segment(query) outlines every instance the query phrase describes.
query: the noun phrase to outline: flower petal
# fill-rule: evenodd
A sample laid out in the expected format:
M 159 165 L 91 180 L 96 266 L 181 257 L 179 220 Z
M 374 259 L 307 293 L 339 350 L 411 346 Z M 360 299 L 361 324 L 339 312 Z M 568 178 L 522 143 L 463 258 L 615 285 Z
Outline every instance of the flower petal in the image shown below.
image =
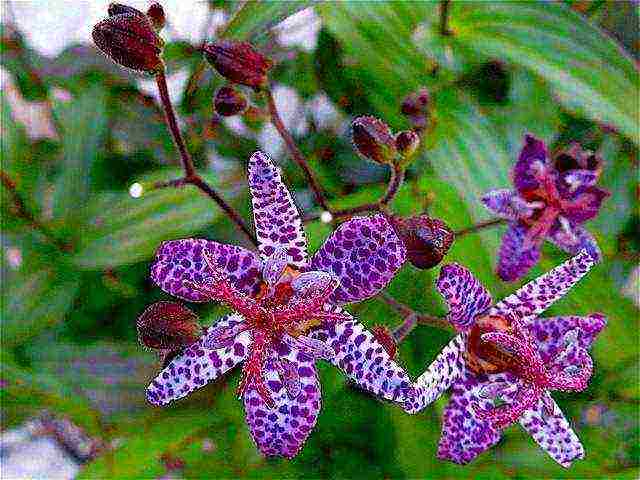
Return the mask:
M 299 212 L 288 189 L 283 182 L 279 170 L 265 153 L 258 151 L 250 157 L 248 171 L 248 182 L 251 193 L 256 234 L 259 242 L 258 248 L 263 259 L 267 258 L 280 248 L 286 249 L 291 264 L 301 267 L 305 266 L 307 262 L 307 242 Z
M 514 207 L 513 203 L 515 198 L 517 198 L 517 193 L 509 189 L 496 189 L 488 192 L 482 196 L 481 200 L 485 207 L 497 215 L 503 218 L 514 220 L 518 218 L 518 212 Z
M 532 135 L 527 134 L 517 162 L 513 169 L 512 174 L 514 184 L 519 193 L 523 193 L 538 188 L 539 184 L 536 174 L 536 169 L 543 167 L 548 165 L 548 154 L 547 149 L 544 143 Z
M 460 464 L 467 464 L 483 452 L 497 443 L 500 438 L 500 432 L 492 427 L 488 421 L 477 418 L 474 406 L 483 409 L 492 408 L 493 402 L 481 396 L 480 392 L 486 383 L 493 381 L 486 376 L 478 377 L 464 368 L 459 379 L 453 384 L 452 393 L 450 400 L 444 411 L 442 433 L 438 447 L 437 457 Z M 501 375 L 490 375 L 497 379 Z
M 328 361 L 342 370 L 344 374 L 354 381 L 361 387 L 382 398 L 402 403 L 407 401 L 409 395 L 413 393 L 412 384 L 406 372 L 396 363 L 392 360 L 384 348 L 364 326 L 349 316 L 347 320 L 327 325 L 312 332 L 308 336 L 322 341 L 334 349 L 335 354 Z
M 598 214 L 603 201 L 610 196 L 610 192 L 595 186 L 592 187 L 582 188 L 576 191 L 572 196 L 573 200 L 563 209 L 563 213 L 572 223 L 579 224 L 584 222 L 593 218 Z
M 547 239 L 563 250 L 570 254 L 575 255 L 585 248 L 593 258 L 598 262 L 601 260 L 602 256 L 601 252 L 594 237 L 582 226 L 572 226 L 569 232 L 566 229 L 559 227 L 553 229 L 548 236 Z
M 435 287 L 448 304 L 449 310 L 447 318 L 459 331 L 465 331 L 473 325 L 477 316 L 488 308 L 493 301 L 490 294 L 468 269 L 458 264 L 449 264 L 442 267 Z
M 250 384 L 246 390 L 243 398 L 246 414 L 246 420 L 255 443 L 262 454 L 266 456 L 283 456 L 291 459 L 299 452 L 315 425 L 321 406 L 321 390 L 314 364 L 313 358 L 295 349 L 285 345 L 279 345 L 277 352 L 272 350 L 265 364 L 265 383 L 275 404 L 273 409 L 268 407 L 263 399 Z M 284 359 L 288 364 L 297 368 L 297 381 L 300 388 L 287 388 L 285 382 L 291 379 L 291 374 L 285 379 L 281 378 L 279 372 L 278 359 Z M 293 398 L 298 389 L 298 395 Z
M 525 240 L 527 230 L 526 226 L 521 223 L 513 223 L 510 224 L 502 239 L 498 255 L 498 262 L 497 273 L 500 278 L 505 281 L 514 281 L 525 275 L 530 269 L 534 265 L 538 262 L 540 255 L 540 242 L 531 243 L 527 246 Z
M 459 334 L 451 340 L 448 344 L 431 364 L 426 371 L 419 376 L 415 383 L 418 396 L 418 405 L 414 408 L 416 411 L 424 408 L 442 395 L 460 375 L 465 366 L 464 354 L 466 338 L 466 334 Z
M 599 333 L 607 325 L 606 317 L 598 313 L 585 316 L 562 316 L 542 318 L 538 317 L 529 317 L 525 324 L 533 337 L 536 341 L 540 355 L 545 363 L 549 363 L 553 359 L 571 343 L 575 343 L 579 347 L 588 350 Z
M 574 460 L 584 458 L 584 449 L 580 441 L 555 402 L 545 393 L 546 399 L 540 399 L 536 408 L 527 410 L 519 420 L 522 427 L 531 435 L 538 445 L 563 467 L 568 468 Z M 551 405 L 553 411 L 549 412 L 547 405 Z
M 513 294 L 504 299 L 492 308 L 490 313 L 500 316 L 511 315 L 518 319 L 525 319 L 539 315 L 567 293 L 591 268 L 596 262 L 585 249 L 578 254 L 545 274 L 527 283 Z
M 203 257 L 202 251 L 206 249 L 210 257 L 218 266 L 222 274 L 227 275 L 234 287 L 249 295 L 254 295 L 258 292 L 261 279 L 261 263 L 258 257 L 252 252 L 241 247 L 219 243 L 203 239 L 190 238 L 163 242 L 156 253 L 156 259 L 151 269 L 151 277 L 154 282 L 167 293 L 188 301 L 197 302 L 207 301 L 208 297 L 183 283 L 188 281 L 205 285 L 213 277 Z
M 329 302 L 339 304 L 361 301 L 376 294 L 388 284 L 406 259 L 406 248 L 382 214 L 369 217 L 356 217 L 344 223 L 329 237 L 312 258 L 311 270 L 321 270 L 335 274 L 340 280 L 340 285 L 329 298 Z
M 245 331 L 239 334 L 229 346 L 215 350 L 207 349 L 203 345 L 207 340 L 209 332 L 220 328 L 232 328 L 245 320 L 238 314 L 232 314 L 221 318 L 214 326 L 210 327 L 200 340 L 186 349 L 169 363 L 151 383 L 147 389 L 147 398 L 150 403 L 157 405 L 165 405 L 174 400 L 182 398 L 228 371 L 246 358 L 251 338 L 249 332 Z

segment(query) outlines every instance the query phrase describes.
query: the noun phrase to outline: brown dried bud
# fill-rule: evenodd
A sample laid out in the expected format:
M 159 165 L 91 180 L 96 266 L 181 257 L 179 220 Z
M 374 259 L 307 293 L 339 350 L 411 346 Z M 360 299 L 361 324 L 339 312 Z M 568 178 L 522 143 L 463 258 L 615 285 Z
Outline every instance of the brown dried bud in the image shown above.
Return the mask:
M 267 74 L 272 66 L 272 62 L 260 53 L 250 44 L 246 42 L 238 42 L 227 40 L 221 40 L 204 46 L 204 55 L 207 60 L 223 77 L 232 82 L 245 85 L 253 88 L 257 90 L 263 87 L 267 81 Z
M 195 314 L 181 304 L 173 302 L 158 302 L 149 306 L 137 320 L 138 339 L 142 345 L 152 349 L 161 350 L 176 350 L 181 349 L 197 341 L 202 334 L 202 329 Z
M 397 150 L 403 158 L 403 164 L 406 165 L 416 152 L 420 144 L 420 136 L 415 132 L 410 130 L 408 131 L 403 131 L 396 134 L 395 142 Z
M 153 73 L 163 66 L 160 56 L 164 42 L 156 33 L 146 16 L 133 8 L 115 4 L 111 4 L 109 11 L 121 11 L 125 8 L 128 13 L 122 13 L 114 14 L 98 23 L 93 29 L 92 36 L 97 47 L 119 65 L 141 72 Z
M 383 122 L 375 117 L 367 116 L 363 116 L 355 119 L 352 124 L 352 140 L 357 152 L 364 158 L 368 159 L 381 164 L 390 164 L 394 162 L 397 156 L 396 143 L 389 127 Z
M 442 220 L 424 215 L 404 218 L 398 217 L 391 217 L 391 223 L 397 234 L 403 241 L 407 249 L 407 258 L 412 265 L 420 269 L 427 269 L 432 268 L 439 264 L 450 248 L 454 239 L 454 233 Z
M 430 96 L 426 88 L 422 88 L 417 91 L 410 94 L 405 98 L 401 105 L 401 113 L 407 116 L 413 127 L 420 130 L 426 128 L 429 116 Z
M 382 325 L 376 325 L 371 328 L 371 332 L 378 343 L 380 343 L 385 350 L 387 352 L 391 359 L 395 358 L 397 351 L 397 345 L 392 333 L 386 326 Z
M 214 106 L 216 113 L 222 116 L 232 116 L 243 112 L 247 107 L 247 101 L 245 97 L 241 92 L 234 88 L 229 86 L 224 86 L 217 91 L 214 100 Z
M 155 2 L 149 6 L 146 14 L 156 31 L 160 31 L 165 25 L 166 21 L 165 13 L 163 7 L 159 3 Z

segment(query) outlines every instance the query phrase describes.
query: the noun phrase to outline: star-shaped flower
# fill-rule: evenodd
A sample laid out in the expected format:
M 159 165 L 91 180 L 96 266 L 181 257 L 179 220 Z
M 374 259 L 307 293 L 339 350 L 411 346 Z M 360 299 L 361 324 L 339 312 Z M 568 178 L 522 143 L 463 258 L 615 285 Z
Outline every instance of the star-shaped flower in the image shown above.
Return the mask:
M 545 143 L 528 134 L 511 176 L 516 190 L 500 189 L 491 191 L 481 198 L 486 207 L 501 217 L 509 220 L 508 229 L 503 238 L 499 254 L 497 273 L 504 281 L 514 281 L 524 276 L 539 259 L 542 243 L 546 239 L 573 255 L 585 248 L 594 258 L 599 259 L 600 252 L 595 240 L 581 224 L 596 216 L 604 199 L 609 196 L 608 192 L 596 186 L 602 167 L 601 158 L 586 153 L 577 145 L 573 145 L 570 149 L 550 160 Z
M 241 363 L 243 370 L 238 392 L 245 405 L 247 423 L 259 450 L 265 455 L 292 457 L 298 453 L 315 424 L 320 410 L 321 393 L 315 363 L 319 358 L 332 363 L 363 388 L 382 398 L 402 403 L 412 394 L 412 384 L 405 371 L 394 362 L 374 336 L 339 306 L 371 297 L 387 285 L 405 260 L 405 247 L 382 215 L 353 219 L 341 225 L 309 260 L 307 253 L 307 242 L 298 211 L 276 167 L 264 153 L 256 152 L 249 161 L 248 177 L 260 255 L 240 247 L 202 239 L 187 239 L 165 242 L 159 249 L 152 270 L 152 280 L 165 291 L 184 300 L 195 302 L 222 302 L 235 310 L 207 329 L 201 339 L 171 361 L 148 387 L 147 398 L 152 404 L 163 405 L 187 395 Z
M 561 297 L 594 265 L 594 259 L 585 250 L 542 276 L 530 282 L 510 296 L 493 306 L 491 296 L 471 273 L 461 265 L 453 264 L 443 266 L 436 287 L 448 303 L 449 309 L 448 319 L 459 332 L 416 383 L 421 396 L 417 399 L 420 409 L 433 401 L 451 386 L 453 394 L 444 412 L 443 429 L 437 457 L 465 465 L 499 441 L 502 429 L 517 421 L 552 458 L 565 467 L 569 467 L 572 461 L 584 457 L 584 450 L 579 440 L 550 394 L 551 390 L 578 391 L 585 389 L 592 372 L 593 364 L 587 350 L 607 322 L 602 314 L 540 318 L 540 314 Z

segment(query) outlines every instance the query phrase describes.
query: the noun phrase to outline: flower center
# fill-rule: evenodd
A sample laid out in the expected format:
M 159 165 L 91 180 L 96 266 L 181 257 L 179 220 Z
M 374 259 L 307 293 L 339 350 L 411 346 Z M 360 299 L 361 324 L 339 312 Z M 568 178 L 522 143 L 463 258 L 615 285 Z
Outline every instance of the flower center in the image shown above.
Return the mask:
M 469 333 L 466 347 L 465 356 L 467 367 L 476 374 L 500 373 L 511 369 L 516 365 L 517 360 L 513 354 L 493 343 L 483 341 L 481 337 L 486 333 L 499 331 L 511 332 L 510 322 L 505 317 L 487 315 L 477 319 L 473 327 Z

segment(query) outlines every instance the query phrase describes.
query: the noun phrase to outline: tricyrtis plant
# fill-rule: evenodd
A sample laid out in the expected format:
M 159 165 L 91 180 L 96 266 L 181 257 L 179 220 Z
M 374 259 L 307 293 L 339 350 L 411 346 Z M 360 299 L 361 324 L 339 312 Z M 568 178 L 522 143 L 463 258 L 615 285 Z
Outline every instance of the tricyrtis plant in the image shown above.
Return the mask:
M 218 114 L 229 117 L 256 108 L 272 122 L 292 159 L 303 171 L 318 208 L 302 217 L 277 167 L 264 152 L 256 152 L 250 157 L 247 176 L 252 204 L 255 233 L 225 199 L 198 174 L 185 145 L 167 91 L 159 32 L 165 17 L 157 4 L 145 14 L 124 5 L 111 5 L 108 18 L 94 28 L 95 43 L 119 65 L 155 76 L 170 132 L 180 154 L 184 177 L 157 183 L 155 188 L 181 188 L 193 184 L 215 202 L 254 246 L 255 250 L 201 238 L 169 239 L 158 248 L 151 270 L 152 281 L 168 294 L 188 302 L 216 302 L 233 310 L 209 327 L 201 327 L 197 315 L 180 303 L 165 301 L 149 306 L 136 323 L 141 344 L 159 353 L 163 368 L 147 389 L 147 400 L 157 406 L 182 398 L 242 363 L 242 373 L 237 393 L 243 403 L 250 432 L 259 450 L 266 456 L 295 457 L 315 426 L 322 402 L 316 363 L 323 360 L 339 368 L 351 382 L 378 398 L 390 401 L 412 414 L 423 410 L 451 387 L 453 393 L 444 414 L 438 457 L 465 464 L 499 441 L 503 429 L 518 421 L 559 464 L 566 467 L 585 454 L 582 445 L 550 395 L 552 391 L 575 392 L 586 389 L 594 368 L 588 349 L 606 323 L 603 315 L 539 318 L 540 314 L 561 297 L 601 258 L 596 243 L 581 224 L 595 216 L 608 193 L 595 185 L 603 167 L 600 158 L 573 147 L 551 159 L 543 142 L 528 134 L 512 173 L 515 190 L 496 190 L 479 199 L 501 218 L 453 232 L 445 221 L 425 212 L 405 217 L 394 211 L 393 202 L 404 183 L 407 171 L 434 126 L 429 91 L 420 89 L 397 104 L 411 128 L 395 133 L 380 119 L 365 115 L 352 120 L 351 137 L 356 153 L 364 160 L 386 166 L 391 171 L 386 191 L 377 201 L 336 210 L 281 119 L 271 91 L 270 74 L 275 63 L 250 43 L 222 40 L 202 46 L 204 57 L 227 82 L 211 99 Z M 435 287 L 450 308 L 446 319 L 418 312 L 382 292 L 401 268 L 431 269 L 441 263 L 457 237 L 502 223 L 503 218 L 510 223 L 499 252 L 498 276 L 508 281 L 519 279 L 538 261 L 544 238 L 575 256 L 493 306 L 491 296 L 469 270 L 458 264 L 443 265 Z M 425 324 L 456 331 L 456 335 L 421 376 L 412 382 L 396 357 L 397 347 L 417 325 Z M 343 307 L 377 295 L 405 318 L 393 331 L 377 325 L 370 332 Z M 319 220 L 332 226 L 333 231 L 314 255 L 309 255 L 303 222 Z

